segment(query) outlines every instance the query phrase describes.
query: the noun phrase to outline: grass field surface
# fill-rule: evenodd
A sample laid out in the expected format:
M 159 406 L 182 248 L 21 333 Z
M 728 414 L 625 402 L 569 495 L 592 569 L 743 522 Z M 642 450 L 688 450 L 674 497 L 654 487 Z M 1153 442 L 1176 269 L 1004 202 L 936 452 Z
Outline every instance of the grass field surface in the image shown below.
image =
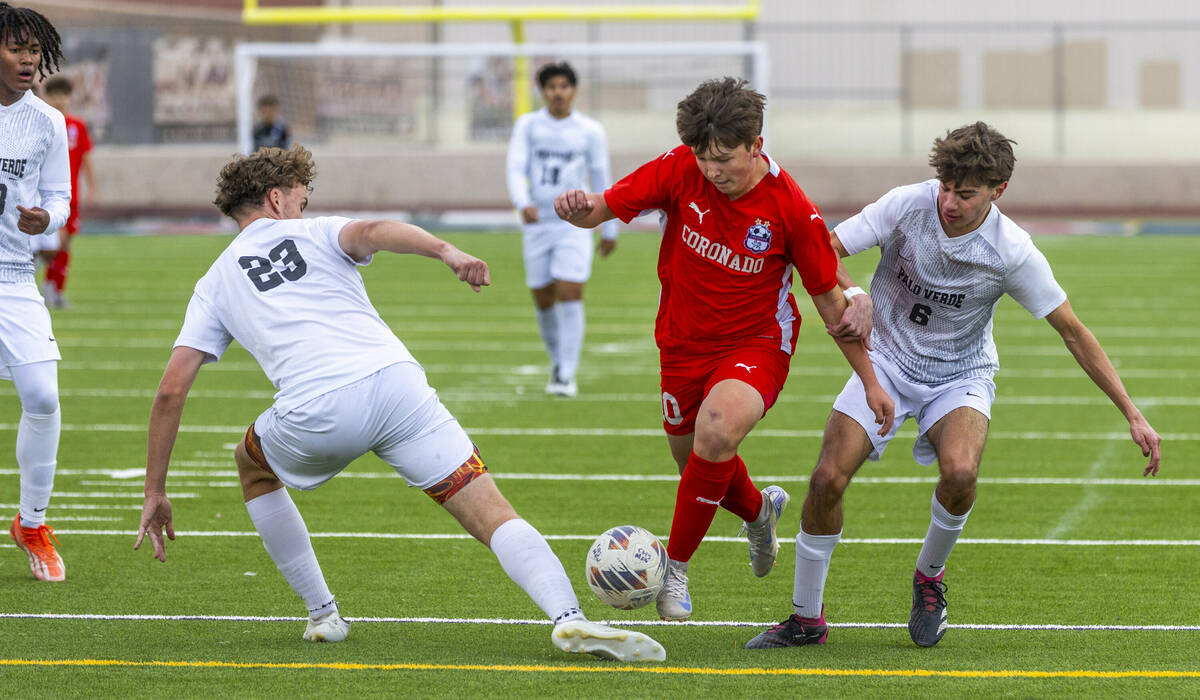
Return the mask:
M 1200 237 L 1038 238 L 1076 310 L 1101 340 L 1148 419 L 1165 438 L 1160 477 L 1141 478 L 1144 461 L 1121 416 L 1075 364 L 1054 331 L 1006 298 L 997 311 L 995 330 L 1002 366 L 977 503 L 947 570 L 950 630 L 934 649 L 917 649 L 906 634 L 913 564 L 927 525 L 936 470 L 913 463 L 911 423 L 878 463 L 868 463 L 847 492 L 845 536 L 834 555 L 825 598 L 830 640 L 822 647 L 750 652 L 741 646 L 758 631 L 788 615 L 800 507 L 832 400 L 850 372 L 807 300 L 798 300 L 806 319 L 785 393 L 740 450 L 758 484 L 780 483 L 794 498 L 779 527 L 783 548 L 774 573 L 754 579 L 736 518 L 722 510 L 690 567 L 694 624 L 660 624 L 652 607 L 630 612 L 611 610 L 592 597 L 582 576 L 585 551 L 599 531 L 628 522 L 667 536 L 677 478 L 660 427 L 657 358 L 652 339 L 657 235 L 625 235 L 614 257 L 598 262 L 587 290 L 588 327 L 577 400 L 545 397 L 546 366 L 521 268 L 519 235 L 447 234 L 448 239 L 492 265 L 493 285 L 476 296 L 435 260 L 382 254 L 363 272 L 371 298 L 479 446 L 501 488 L 520 513 L 543 532 L 565 564 L 588 616 L 645 631 L 665 644 L 665 664 L 623 665 L 557 652 L 540 612 L 505 575 L 488 549 L 468 538 L 447 514 L 369 455 L 317 491 L 294 494 L 331 587 L 354 628 L 345 644 L 302 643 L 304 607 L 271 564 L 241 503 L 230 450 L 246 426 L 271 403 L 272 388 L 250 356 L 235 344 L 219 363 L 203 368 L 187 406 L 169 481 L 178 539 L 168 543 L 166 564 L 132 548 L 139 515 L 149 406 L 195 282 L 229 237 L 83 237 L 75 242 L 70 310 L 54 312 L 64 430 L 48 522 L 56 529 L 69 576 L 61 585 L 33 581 L 23 554 L 11 544 L 0 545 L 0 687 L 13 696 L 424 696 L 439 697 L 860 696 L 1052 696 L 1180 697 L 1200 695 L 1200 597 L 1195 582 L 1200 552 L 1200 286 L 1194 273 Z M 10 383 L 0 384 L 0 513 L 16 514 L 18 474 L 13 454 L 19 405 Z M 878 256 L 868 252 L 848 263 L 864 283 Z

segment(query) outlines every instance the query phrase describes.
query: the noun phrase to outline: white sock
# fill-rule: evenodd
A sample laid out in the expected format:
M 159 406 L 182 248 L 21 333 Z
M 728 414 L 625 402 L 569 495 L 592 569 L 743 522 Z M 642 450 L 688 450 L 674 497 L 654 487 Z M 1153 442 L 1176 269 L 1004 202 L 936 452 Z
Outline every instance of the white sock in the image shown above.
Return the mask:
M 561 301 L 556 304 L 558 333 L 558 359 L 557 363 L 562 381 L 567 382 L 573 381 L 579 365 L 585 330 L 585 319 L 583 301 Z
M 841 536 L 841 532 L 833 535 L 811 535 L 801 530 L 796 537 L 796 560 L 794 584 L 793 603 L 795 613 L 802 617 L 815 619 L 822 617 L 823 593 L 832 553 Z
M 326 583 L 312 547 L 306 525 L 286 489 L 281 488 L 246 502 L 246 508 L 267 552 L 281 573 L 295 592 L 302 598 L 313 619 L 338 611 L 337 605 L 331 592 Z
M 922 574 L 931 578 L 936 577 L 944 571 L 945 564 L 965 524 L 970 512 L 958 516 L 950 514 L 938 501 L 935 492 L 931 505 L 931 521 L 921 550 L 917 558 L 916 569 Z
M 539 330 L 542 339 L 548 356 L 552 365 L 558 366 L 558 339 L 559 335 L 556 308 L 552 306 L 547 309 L 540 309 L 535 307 L 536 316 Z
M 489 546 L 510 578 L 527 593 L 532 600 L 556 623 L 583 617 L 575 593 L 562 565 L 542 535 L 524 519 L 516 518 L 503 523 L 494 532 Z
M 20 501 L 19 508 L 20 520 L 23 527 L 37 527 L 45 523 L 45 514 L 51 495 L 56 467 L 56 457 L 61 427 L 61 412 L 56 408 L 51 414 L 39 414 L 23 411 L 19 422 L 16 440 L 16 454 L 20 475 Z

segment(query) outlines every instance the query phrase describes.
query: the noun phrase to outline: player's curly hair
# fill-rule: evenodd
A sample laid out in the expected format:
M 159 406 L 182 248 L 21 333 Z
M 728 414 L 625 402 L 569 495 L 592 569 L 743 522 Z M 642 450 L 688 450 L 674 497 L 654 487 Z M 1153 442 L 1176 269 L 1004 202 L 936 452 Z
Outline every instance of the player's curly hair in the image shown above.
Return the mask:
M 1005 137 L 986 123 L 979 121 L 948 132 L 945 137 L 935 139 L 928 165 L 934 168 L 940 181 L 949 184 L 984 184 L 989 187 L 995 187 L 1010 179 L 1015 163 L 1013 147 L 1016 142 Z
M 702 82 L 690 95 L 678 103 L 676 124 L 678 134 L 683 144 L 695 151 L 701 151 L 715 145 L 728 149 L 743 145 L 750 147 L 761 133 L 766 99 L 764 95 L 750 88 L 748 80 L 730 77 Z
M 311 191 L 311 183 L 316 175 L 316 168 L 311 152 L 298 144 L 287 150 L 273 147 L 261 149 L 249 156 L 239 155 L 223 167 L 217 179 L 217 195 L 213 202 L 223 214 L 235 218 L 242 212 L 262 206 L 266 195 L 274 188 L 287 189 L 300 185 Z
M 63 59 L 60 35 L 46 17 L 33 9 L 13 6 L 6 2 L 0 2 L 0 44 L 12 43 L 23 44 L 36 42 L 40 45 L 42 58 L 38 66 L 39 76 L 43 78 L 57 71 Z
M 548 82 L 553 78 L 559 76 L 565 77 L 569 85 L 573 87 L 577 85 L 577 76 L 575 70 L 565 61 L 545 65 L 537 73 L 536 78 L 540 89 L 544 90 Z

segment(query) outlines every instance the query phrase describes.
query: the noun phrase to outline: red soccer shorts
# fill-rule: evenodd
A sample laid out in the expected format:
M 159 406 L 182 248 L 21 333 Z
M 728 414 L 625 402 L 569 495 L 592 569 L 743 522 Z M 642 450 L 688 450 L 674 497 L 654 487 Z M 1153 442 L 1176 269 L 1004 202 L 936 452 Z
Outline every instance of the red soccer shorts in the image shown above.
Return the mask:
M 69 212 L 69 216 L 65 224 L 68 234 L 73 236 L 79 231 L 79 212 L 74 198 L 72 198 Z
M 750 347 L 709 355 L 660 353 L 663 425 L 664 431 L 671 435 L 687 435 L 695 431 L 695 422 L 699 407 L 712 388 L 719 382 L 728 379 L 737 379 L 750 385 L 758 391 L 764 402 L 764 413 L 773 406 L 786 381 L 790 365 L 790 356 L 776 348 Z

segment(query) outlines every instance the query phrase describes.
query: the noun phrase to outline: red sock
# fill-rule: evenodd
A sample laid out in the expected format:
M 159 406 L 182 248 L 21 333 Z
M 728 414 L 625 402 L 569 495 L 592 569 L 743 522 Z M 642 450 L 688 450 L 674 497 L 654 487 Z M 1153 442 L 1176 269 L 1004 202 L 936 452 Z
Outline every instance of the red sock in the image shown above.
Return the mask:
M 721 462 L 710 462 L 697 457 L 694 452 L 690 456 L 679 483 L 675 508 L 667 549 L 670 558 L 682 562 L 688 561 L 698 548 L 712 521 L 718 506 L 728 488 L 730 478 L 734 471 L 736 458 Z
M 65 286 L 66 276 L 70 258 L 69 251 L 59 250 L 52 261 L 47 265 L 46 272 L 46 280 L 52 283 L 58 292 L 62 292 Z
M 733 513 L 746 522 L 753 523 L 760 516 L 763 501 L 761 493 L 750 478 L 744 461 L 739 457 L 735 455 L 734 460 L 734 472 L 724 497 L 721 501 L 720 506 Z

